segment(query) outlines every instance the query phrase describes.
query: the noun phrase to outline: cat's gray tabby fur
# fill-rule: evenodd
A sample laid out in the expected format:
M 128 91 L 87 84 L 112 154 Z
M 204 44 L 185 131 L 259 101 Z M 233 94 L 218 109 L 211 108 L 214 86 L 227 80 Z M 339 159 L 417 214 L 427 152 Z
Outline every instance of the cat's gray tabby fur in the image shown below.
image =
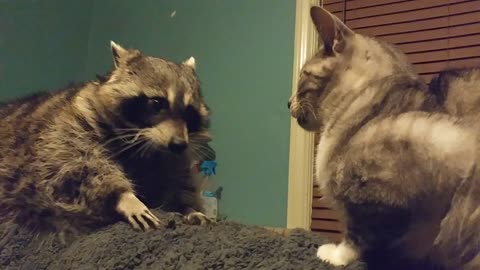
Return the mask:
M 193 221 L 207 221 L 202 214 L 198 184 L 190 173 L 192 152 L 199 151 L 199 144 L 208 140 L 208 119 L 209 111 L 200 93 L 200 86 L 195 73 L 195 60 L 191 58 L 181 64 L 145 55 L 135 49 L 125 49 L 112 41 L 111 45 L 115 67 L 109 75 L 83 85 L 52 93 L 38 94 L 5 104 L 0 109 L 0 222 L 12 222 L 39 232 L 76 232 L 110 223 L 122 217 L 137 229 L 160 226 L 162 222 L 149 211 L 149 207 L 161 206 L 166 210 L 180 212 Z
M 347 226 L 346 237 L 339 245 L 329 244 L 319 247 L 317 257 L 336 265 L 346 265 L 358 258 L 366 261 L 371 269 L 480 269 L 480 166 L 480 155 L 477 131 L 471 123 L 471 116 L 480 110 L 471 98 L 460 99 L 457 92 L 467 91 L 475 92 L 471 97 L 480 95 L 478 70 L 473 75 L 445 81 L 443 86 L 432 91 L 421 81 L 402 53 L 389 44 L 355 33 L 333 15 L 319 7 L 312 7 L 311 16 L 323 42 L 321 48 L 304 66 L 301 73 L 297 91 L 291 98 L 289 104 L 291 114 L 305 130 L 320 132 L 315 165 L 316 179 L 324 194 L 344 216 Z

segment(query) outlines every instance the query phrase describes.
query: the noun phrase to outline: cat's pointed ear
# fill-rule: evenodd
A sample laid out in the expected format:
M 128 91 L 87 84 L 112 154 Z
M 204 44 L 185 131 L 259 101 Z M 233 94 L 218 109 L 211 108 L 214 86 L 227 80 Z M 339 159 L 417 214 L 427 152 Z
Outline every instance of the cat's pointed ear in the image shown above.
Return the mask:
M 129 51 L 125 49 L 121 46 L 113 41 L 110 41 L 110 44 L 113 58 L 115 67 L 117 68 L 120 64 L 123 61 L 128 58 L 129 52 Z
M 196 70 L 196 62 L 194 57 L 192 55 L 191 57 L 185 60 L 182 64 L 191 68 L 194 70 Z
M 346 42 L 347 37 L 353 34 L 353 31 L 346 26 L 342 21 L 332 14 L 323 8 L 314 6 L 310 10 L 310 14 L 313 22 L 323 42 L 325 50 L 333 52 L 340 53 L 344 50 Z

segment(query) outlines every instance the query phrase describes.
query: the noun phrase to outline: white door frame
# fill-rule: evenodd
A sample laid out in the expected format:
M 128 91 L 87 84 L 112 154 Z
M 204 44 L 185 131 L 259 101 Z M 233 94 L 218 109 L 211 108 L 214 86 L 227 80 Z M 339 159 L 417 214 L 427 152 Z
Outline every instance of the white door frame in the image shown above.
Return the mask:
M 311 222 L 312 200 L 314 169 L 314 133 L 307 132 L 298 125 L 295 119 L 291 119 L 290 132 L 289 166 L 288 189 L 287 228 L 301 228 L 310 230 Z M 315 5 L 319 7 L 321 0 L 296 0 L 295 35 L 293 70 L 292 93 L 297 92 L 297 83 L 300 70 L 304 63 L 308 59 L 316 52 L 318 43 L 318 36 L 310 17 L 310 7 Z

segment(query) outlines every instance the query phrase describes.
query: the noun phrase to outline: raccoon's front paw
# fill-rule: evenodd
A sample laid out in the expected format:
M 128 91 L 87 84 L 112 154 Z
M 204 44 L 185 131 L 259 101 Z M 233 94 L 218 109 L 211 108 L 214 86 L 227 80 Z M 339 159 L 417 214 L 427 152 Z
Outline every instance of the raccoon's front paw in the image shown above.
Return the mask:
M 332 244 L 326 244 L 319 247 L 317 253 L 317 257 L 324 261 L 336 266 L 345 266 L 358 258 L 358 253 L 351 247 L 347 243 L 342 242 L 342 243 L 338 245 Z
M 124 216 L 133 227 L 134 229 L 141 230 L 148 230 L 152 225 L 154 228 L 158 228 L 161 226 L 161 222 L 132 192 L 127 192 L 122 194 L 121 194 L 116 208 L 117 212 Z
M 187 223 L 193 225 L 203 225 L 214 222 L 214 221 L 209 218 L 204 214 L 200 212 L 193 212 L 188 214 L 184 217 Z

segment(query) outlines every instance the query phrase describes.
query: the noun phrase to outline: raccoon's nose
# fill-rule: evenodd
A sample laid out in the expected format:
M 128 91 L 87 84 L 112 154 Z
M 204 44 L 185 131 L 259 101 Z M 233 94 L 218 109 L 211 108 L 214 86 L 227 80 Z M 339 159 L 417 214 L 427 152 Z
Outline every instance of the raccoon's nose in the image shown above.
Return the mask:
M 173 141 L 169 143 L 168 147 L 171 152 L 178 153 L 182 153 L 187 147 L 188 146 L 186 142 L 184 141 Z
M 291 106 L 291 101 L 288 101 L 287 105 L 288 107 L 289 110 Z

